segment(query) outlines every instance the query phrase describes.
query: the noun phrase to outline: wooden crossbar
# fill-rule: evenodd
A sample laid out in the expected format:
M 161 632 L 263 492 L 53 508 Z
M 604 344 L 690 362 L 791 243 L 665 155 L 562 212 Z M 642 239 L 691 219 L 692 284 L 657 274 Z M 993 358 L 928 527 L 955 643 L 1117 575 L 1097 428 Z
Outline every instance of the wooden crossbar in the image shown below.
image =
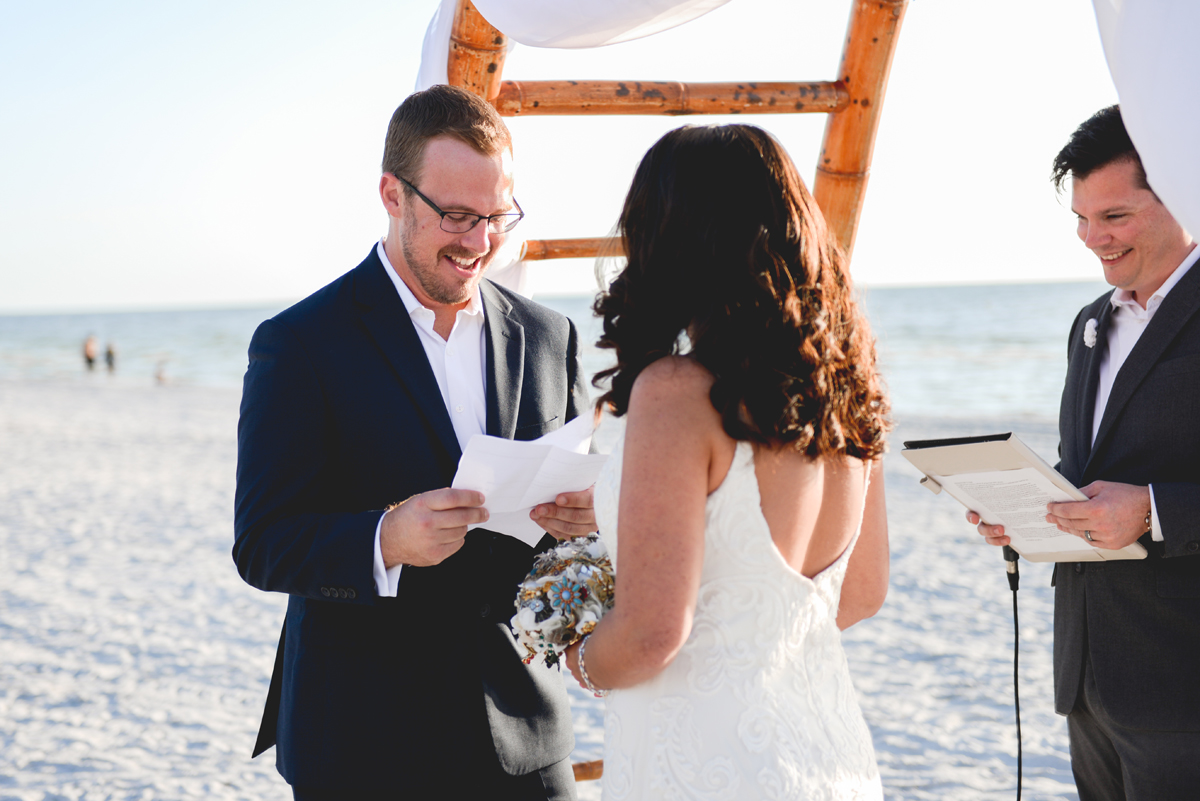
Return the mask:
M 504 80 L 493 103 L 502 116 L 607 114 L 612 115 L 650 115 L 824 113 L 840 111 L 850 103 L 850 96 L 845 87 L 837 82 L 756 82 L 686 83 L 675 81 L 625 81 L 603 80 L 529 81 Z
M 623 256 L 623 247 L 619 238 L 600 237 L 594 238 L 527 240 L 524 244 L 520 259 L 527 261 L 536 261 L 565 258 L 591 258 L 602 254 L 614 256 Z

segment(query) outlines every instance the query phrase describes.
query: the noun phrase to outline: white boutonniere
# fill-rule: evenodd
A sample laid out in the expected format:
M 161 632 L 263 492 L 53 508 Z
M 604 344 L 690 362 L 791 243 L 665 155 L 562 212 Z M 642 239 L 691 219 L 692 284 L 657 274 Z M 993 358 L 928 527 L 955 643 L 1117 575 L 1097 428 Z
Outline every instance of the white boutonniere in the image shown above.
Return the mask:
M 1089 348 L 1095 348 L 1097 337 L 1098 322 L 1095 318 L 1087 319 L 1084 332 L 1084 344 Z

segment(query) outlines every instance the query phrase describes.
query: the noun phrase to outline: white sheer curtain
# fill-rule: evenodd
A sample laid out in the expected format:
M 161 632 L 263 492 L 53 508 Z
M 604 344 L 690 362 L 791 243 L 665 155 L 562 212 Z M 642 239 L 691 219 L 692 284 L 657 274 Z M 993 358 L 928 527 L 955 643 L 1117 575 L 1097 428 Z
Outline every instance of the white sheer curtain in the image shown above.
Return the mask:
M 476 7 L 489 22 L 508 36 L 510 49 L 515 42 L 534 47 L 559 48 L 593 48 L 641 38 L 681 25 L 726 4 L 730 0 L 474 0 Z M 427 28 L 415 90 L 421 90 L 433 85 L 446 83 L 450 34 L 458 0 L 442 0 Z M 494 258 L 488 274 L 490 279 L 524 295 L 528 282 L 527 262 L 518 261 L 523 240 L 510 236 L 502 250 Z
M 1093 0 L 1108 66 L 1118 93 L 1125 125 L 1142 159 L 1150 185 L 1172 214 L 1194 236 L 1200 236 L 1200 103 L 1200 62 L 1195 41 L 1200 30 L 1200 0 Z

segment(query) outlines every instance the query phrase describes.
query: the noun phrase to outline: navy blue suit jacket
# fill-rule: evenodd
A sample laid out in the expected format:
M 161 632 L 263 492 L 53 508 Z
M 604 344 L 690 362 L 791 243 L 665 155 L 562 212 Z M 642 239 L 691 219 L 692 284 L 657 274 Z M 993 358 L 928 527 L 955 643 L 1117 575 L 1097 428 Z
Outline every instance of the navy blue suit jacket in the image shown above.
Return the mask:
M 1107 346 L 1107 331 L 1112 314 L 1109 292 L 1079 312 L 1070 332 L 1067 377 L 1060 412 L 1060 472 L 1078 487 L 1099 480 L 1152 486 L 1165 541 L 1154 543 L 1148 533 L 1141 538 L 1149 553 L 1147 560 L 1057 564 L 1056 569 L 1054 652 L 1056 708 L 1061 715 L 1072 711 L 1080 688 L 1084 655 L 1088 655 L 1104 710 L 1120 725 L 1151 730 L 1200 731 L 1200 688 L 1195 681 L 1200 659 L 1200 414 L 1200 266 L 1193 266 L 1167 295 L 1116 376 L 1093 446 L 1091 437 L 1100 363 Z M 1099 321 L 1095 347 L 1087 348 L 1083 334 L 1087 319 Z
M 255 755 L 276 743 L 278 769 L 291 784 L 344 789 L 405 788 L 450 797 L 471 792 L 472 764 L 490 762 L 517 776 L 565 759 L 573 748 L 570 713 L 560 672 L 522 664 L 508 626 L 517 584 L 530 568 L 535 550 L 517 540 L 476 528 L 460 551 L 435 567 L 404 567 L 395 599 L 377 597 L 372 570 L 375 529 L 385 507 L 419 493 L 449 486 L 461 453 L 451 422 L 414 325 L 374 249 L 357 268 L 258 327 L 251 343 L 239 423 L 234 559 L 243 578 L 258 589 L 289 594 L 289 603 Z M 561 426 L 587 407 L 576 330 L 568 319 L 484 280 L 480 286 L 485 309 L 487 434 L 530 440 Z

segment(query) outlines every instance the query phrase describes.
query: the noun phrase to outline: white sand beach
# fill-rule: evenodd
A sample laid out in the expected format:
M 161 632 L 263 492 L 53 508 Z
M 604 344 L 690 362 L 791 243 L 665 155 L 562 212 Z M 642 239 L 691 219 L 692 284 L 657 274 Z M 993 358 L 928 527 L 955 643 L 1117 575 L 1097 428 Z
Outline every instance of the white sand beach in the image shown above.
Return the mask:
M 0 381 L 0 799 L 288 799 L 291 793 L 273 768 L 273 753 L 249 760 L 286 601 L 245 586 L 230 561 L 238 390 L 180 386 L 129 386 L 97 381 Z M 872 729 L 888 799 L 1009 799 L 1016 795 L 1016 735 L 1013 723 L 1011 602 L 1000 553 L 981 544 L 956 503 L 917 487 L 915 470 L 894 452 L 886 460 L 893 578 L 882 613 L 846 632 L 847 649 L 866 716 Z M 1051 688 L 1051 595 L 1048 566 L 1021 564 L 1021 682 L 1026 800 L 1074 799 L 1064 720 L 1053 714 Z M 1051 461 L 1058 437 L 1045 423 L 980 420 L 954 422 L 905 418 L 893 438 L 893 451 L 903 439 L 1015 430 Z M 602 749 L 601 702 L 574 691 L 578 760 L 598 758 Z M 598 799 L 599 787 L 581 784 L 581 799 Z

